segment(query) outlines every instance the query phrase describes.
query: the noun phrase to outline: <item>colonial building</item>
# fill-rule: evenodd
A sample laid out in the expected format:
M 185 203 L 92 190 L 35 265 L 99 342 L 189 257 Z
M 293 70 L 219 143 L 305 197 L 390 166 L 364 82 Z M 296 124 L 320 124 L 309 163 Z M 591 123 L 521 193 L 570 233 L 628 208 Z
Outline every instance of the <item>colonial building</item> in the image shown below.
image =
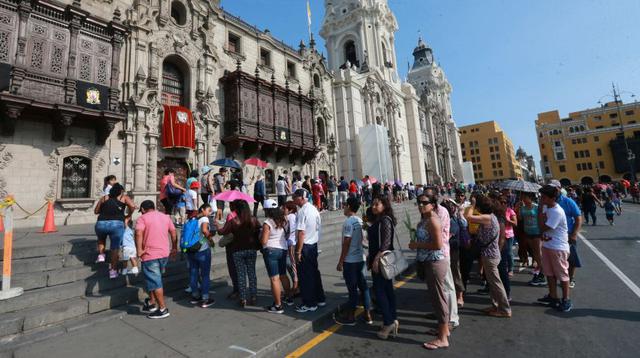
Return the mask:
M 24 208 L 34 211 L 48 200 L 54 200 L 57 224 L 95 221 L 91 208 L 101 194 L 104 175 L 114 174 L 137 201 L 157 198 L 159 176 L 165 168 L 175 168 L 182 179 L 190 169 L 197 169 L 222 156 L 241 161 L 256 155 L 270 163 L 265 173 L 268 191 L 274 191 L 275 178 L 285 170 L 315 175 L 338 174 L 337 122 L 334 117 L 332 77 L 313 41 L 307 47 L 303 42 L 296 50 L 273 37 L 268 30 L 260 30 L 221 9 L 217 0 L 63 1 L 67 4 L 44 0 L 0 0 L 0 102 L 2 106 L 2 144 L 0 148 L 0 191 L 12 193 Z M 26 220 L 19 220 L 16 226 L 41 225 L 44 212 L 40 211 Z M 252 170 L 244 172 L 245 181 L 251 183 Z
M 630 172 L 640 170 L 640 103 L 623 103 L 620 101 L 603 104 L 600 108 L 587 109 L 571 113 L 566 117 L 560 117 L 558 110 L 538 114 L 538 118 L 535 123 L 541 158 L 542 175 L 547 179 L 559 179 L 563 185 L 580 184 L 592 184 L 596 182 L 608 182 L 626 179 L 631 181 L 635 178 Z
M 516 151 L 516 159 L 519 164 L 522 175 L 522 179 L 526 181 L 537 183 L 538 181 L 538 176 L 533 156 L 528 154 L 521 146 Z
M 419 121 L 420 139 L 419 143 L 422 149 L 427 182 L 439 184 L 449 182 L 462 181 L 462 159 L 459 134 L 452 113 L 450 96 L 452 89 L 442 68 L 435 62 L 432 49 L 420 37 L 418 44 L 413 53 L 414 63 L 408 74 L 408 80 L 415 88 L 419 97 L 418 117 Z
M 102 192 L 103 177 L 112 172 L 122 177 L 121 166 L 113 164 L 123 151 L 122 130 L 126 117 L 122 110 L 120 84 L 122 50 L 128 34 L 120 11 L 90 11 L 77 1 L 64 4 L 33 0 L 0 0 L 0 121 L 1 125 L 0 154 L 0 194 L 13 193 L 18 203 L 32 214 L 49 200 L 56 202 L 58 223 L 72 222 L 79 216 L 92 213 L 95 198 Z M 42 224 L 44 211 L 40 210 L 28 219 L 17 222 L 18 226 Z M 16 217 L 22 217 L 27 213 L 16 212 Z
M 511 140 L 495 121 L 489 121 L 460 127 L 461 152 L 465 162 L 471 162 L 476 183 L 484 184 L 488 184 L 508 179 L 522 179 L 522 173 L 519 163 L 516 159 L 513 145 Z
M 403 181 L 426 182 L 426 174 L 419 134 L 419 120 L 417 111 L 419 99 L 410 83 L 402 83 L 398 75 L 395 47 L 395 33 L 398 28 L 396 19 L 385 0 L 334 0 L 325 2 L 326 12 L 320 35 L 325 39 L 328 53 L 328 66 L 335 74 L 333 89 L 335 99 L 338 140 L 340 148 L 340 173 L 348 177 L 357 178 L 367 174 L 379 175 L 382 180 L 398 179 Z M 369 171 L 375 163 L 391 161 L 390 170 Z

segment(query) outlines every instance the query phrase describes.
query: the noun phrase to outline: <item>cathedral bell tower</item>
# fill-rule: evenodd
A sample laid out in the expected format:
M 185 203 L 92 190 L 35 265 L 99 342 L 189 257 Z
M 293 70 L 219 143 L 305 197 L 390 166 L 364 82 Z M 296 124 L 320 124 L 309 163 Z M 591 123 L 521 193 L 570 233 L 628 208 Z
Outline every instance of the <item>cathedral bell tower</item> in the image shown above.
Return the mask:
M 346 68 L 348 64 L 361 73 L 378 71 L 385 80 L 401 85 L 397 73 L 397 65 L 395 47 L 395 33 L 398 28 L 396 19 L 388 5 L 386 0 L 325 0 L 325 16 L 320 34 L 325 40 L 328 52 L 329 68 L 334 71 Z

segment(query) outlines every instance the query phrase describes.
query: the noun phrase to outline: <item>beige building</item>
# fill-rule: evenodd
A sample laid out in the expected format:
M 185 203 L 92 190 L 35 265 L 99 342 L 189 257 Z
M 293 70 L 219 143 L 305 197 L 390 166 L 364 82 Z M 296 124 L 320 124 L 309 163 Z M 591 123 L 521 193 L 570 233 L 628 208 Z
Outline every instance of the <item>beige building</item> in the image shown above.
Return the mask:
M 460 143 L 463 160 L 473 163 L 473 169 L 476 183 L 487 184 L 508 179 L 522 179 L 522 175 L 520 165 L 516 159 L 513 145 L 510 139 L 495 121 L 490 121 L 464 126 L 459 128 L 460 134 Z
M 598 181 L 605 182 L 615 181 L 624 178 L 631 179 L 627 146 L 634 156 L 633 165 L 636 172 L 640 165 L 637 158 L 640 153 L 640 104 L 634 102 L 629 104 L 610 102 L 598 108 L 584 110 L 571 113 L 563 119 L 557 110 L 538 114 L 536 128 L 541 158 L 542 175 L 547 179 L 559 179 L 564 185 L 575 184 L 591 184 Z

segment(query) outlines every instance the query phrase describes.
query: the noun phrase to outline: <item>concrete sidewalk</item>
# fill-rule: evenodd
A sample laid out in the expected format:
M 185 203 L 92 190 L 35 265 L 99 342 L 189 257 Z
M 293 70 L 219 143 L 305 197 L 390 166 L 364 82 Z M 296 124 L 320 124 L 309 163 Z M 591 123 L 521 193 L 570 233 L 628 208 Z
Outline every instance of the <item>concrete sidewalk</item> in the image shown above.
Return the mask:
M 217 300 L 215 305 L 207 309 L 197 308 L 189 304 L 187 295 L 182 292 L 173 292 L 167 302 L 172 317 L 162 320 L 151 320 L 139 313 L 140 306 L 136 304 L 121 307 L 119 312 L 115 310 L 104 312 L 104 316 L 113 315 L 117 318 L 94 324 L 79 321 L 79 326 L 71 327 L 64 332 L 59 332 L 56 337 L 18 348 L 14 353 L 14 357 L 40 357 L 44 356 L 67 357 L 91 356 L 96 357 L 175 357 L 179 356 L 194 357 L 282 357 L 286 353 L 282 349 L 296 339 L 308 333 L 331 317 L 338 305 L 346 301 L 347 292 L 341 273 L 335 269 L 341 245 L 327 245 L 320 255 L 319 263 L 328 304 L 314 313 L 297 314 L 292 307 L 287 307 L 284 315 L 266 313 L 263 307 L 272 303 L 269 286 L 269 280 L 262 264 L 262 255 L 258 255 L 257 273 L 258 277 L 258 306 L 241 309 L 235 303 L 225 299 L 232 287 L 224 287 L 211 295 Z M 417 211 L 412 202 L 399 206 L 396 214 L 399 221 L 397 228 L 402 245 L 409 259 L 413 260 L 413 253 L 407 250 L 408 235 L 403 223 L 406 209 L 410 212 L 414 225 L 417 219 Z M 341 240 L 337 233 L 322 240 Z M 77 227 L 78 236 L 88 228 Z M 214 276 L 223 275 L 227 272 L 214 272 Z

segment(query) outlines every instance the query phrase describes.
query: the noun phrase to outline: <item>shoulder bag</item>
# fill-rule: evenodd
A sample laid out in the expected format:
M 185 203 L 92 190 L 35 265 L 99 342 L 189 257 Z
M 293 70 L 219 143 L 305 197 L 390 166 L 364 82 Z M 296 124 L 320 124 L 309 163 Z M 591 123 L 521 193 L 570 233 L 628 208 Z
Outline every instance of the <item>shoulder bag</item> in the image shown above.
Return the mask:
M 408 268 L 408 263 L 402 252 L 402 249 L 396 232 L 394 227 L 394 235 L 396 242 L 398 246 L 393 250 L 388 250 L 384 251 L 380 259 L 379 267 L 382 274 L 385 279 L 391 280 L 403 272 Z M 378 228 L 380 239 L 380 224 Z

